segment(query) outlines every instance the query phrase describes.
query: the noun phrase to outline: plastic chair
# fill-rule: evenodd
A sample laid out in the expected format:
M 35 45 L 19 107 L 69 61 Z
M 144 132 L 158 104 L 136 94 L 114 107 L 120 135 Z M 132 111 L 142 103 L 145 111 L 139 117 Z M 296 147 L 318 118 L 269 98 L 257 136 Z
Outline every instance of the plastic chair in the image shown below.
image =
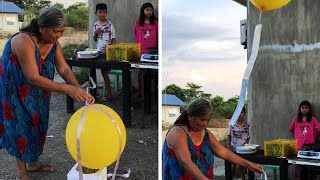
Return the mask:
M 115 86 L 114 87 L 116 92 L 120 89 L 119 86 L 119 78 L 120 80 L 119 76 L 122 75 L 122 70 L 111 70 L 110 69 L 109 74 L 113 75 L 117 75 L 116 76 Z M 103 97 L 106 97 L 107 93 L 106 95 L 106 86 L 104 82 L 103 87 Z
M 277 169 L 281 168 L 280 167 L 275 165 L 263 165 L 263 168 L 266 169 L 272 169 L 273 170 L 273 174 L 272 179 L 275 180 L 277 179 Z M 262 176 L 261 180 L 264 180 L 264 177 Z

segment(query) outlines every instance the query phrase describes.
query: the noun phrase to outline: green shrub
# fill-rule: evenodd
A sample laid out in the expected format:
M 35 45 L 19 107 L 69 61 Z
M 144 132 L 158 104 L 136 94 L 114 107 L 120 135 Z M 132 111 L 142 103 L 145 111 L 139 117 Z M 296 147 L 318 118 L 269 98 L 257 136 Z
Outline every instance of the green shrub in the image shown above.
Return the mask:
M 79 71 L 75 72 L 74 73 L 74 74 L 80 85 L 84 83 L 89 80 L 89 70 L 86 68 L 80 68 Z
M 228 136 L 225 136 L 224 138 L 219 141 L 219 143 L 223 145 L 224 147 L 228 148 Z
M 74 48 L 77 51 L 81 51 L 86 49 L 88 47 L 88 43 L 86 41 L 85 43 L 79 44 L 67 44 L 62 47 L 63 50 L 63 54 L 66 59 L 72 58 L 74 55 Z
M 64 57 L 67 59 L 68 59 L 74 56 L 74 48 L 77 51 L 81 51 L 86 49 L 88 47 L 88 43 L 83 43 L 81 44 L 67 44 L 62 47 Z M 86 68 L 79 68 L 79 70 L 75 72 L 74 71 L 75 76 L 79 83 L 80 84 L 82 84 L 88 81 L 89 74 L 89 70 Z

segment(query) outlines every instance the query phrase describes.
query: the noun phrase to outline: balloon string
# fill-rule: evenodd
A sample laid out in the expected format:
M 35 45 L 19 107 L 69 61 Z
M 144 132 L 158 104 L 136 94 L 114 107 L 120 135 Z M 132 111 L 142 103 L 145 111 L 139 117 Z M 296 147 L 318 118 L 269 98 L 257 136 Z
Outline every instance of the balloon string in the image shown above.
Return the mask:
M 85 107 L 81 115 L 81 116 L 78 126 L 77 131 L 76 146 L 77 154 L 78 170 L 79 176 L 79 180 L 83 180 L 82 162 L 81 158 L 80 143 L 80 138 L 83 124 L 85 115 L 87 111 L 87 106 L 85 106 Z
M 117 155 L 117 159 L 114 171 L 112 176 L 112 180 L 114 180 L 116 175 L 117 175 L 116 172 L 118 168 L 121 155 L 122 145 L 122 134 L 120 130 L 120 128 L 118 124 L 114 119 L 108 112 L 101 108 L 97 106 L 93 105 L 88 104 L 90 105 L 87 106 L 98 110 L 102 112 L 109 117 L 112 121 L 112 122 L 117 129 L 119 136 L 119 150 Z M 130 172 L 127 173 L 130 175 Z M 107 176 L 108 178 L 108 175 Z
M 83 124 L 85 115 L 87 111 L 87 109 L 88 103 L 86 99 L 85 104 L 84 111 L 82 112 L 78 126 L 77 131 L 76 146 L 77 154 L 78 170 L 79 176 L 79 180 L 83 180 L 83 176 L 82 161 L 81 157 L 80 142 L 80 138 Z M 90 87 L 90 86 L 86 88 L 86 92 L 89 93 L 89 89 L 94 89 L 96 88 L 96 84 L 90 76 L 89 79 L 91 81 L 92 87 Z
M 260 10 L 259 20 L 259 24 L 261 24 L 261 22 L 262 12 Z
M 86 88 L 86 92 L 89 93 L 89 89 L 95 89 L 96 88 L 96 84 L 93 80 L 92 77 L 89 77 L 90 83 L 91 81 L 92 86 L 90 86 Z M 87 99 L 85 102 L 85 106 L 89 105 L 88 104 Z

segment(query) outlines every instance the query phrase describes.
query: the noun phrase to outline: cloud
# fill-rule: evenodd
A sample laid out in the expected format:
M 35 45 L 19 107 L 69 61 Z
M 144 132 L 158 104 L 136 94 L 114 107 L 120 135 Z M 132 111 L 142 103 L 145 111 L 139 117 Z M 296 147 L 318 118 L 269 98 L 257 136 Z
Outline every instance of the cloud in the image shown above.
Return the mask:
M 246 9 L 236 3 L 231 1 L 211 0 L 196 1 L 186 0 L 163 0 L 162 27 L 162 54 L 163 88 L 168 85 L 173 83 L 183 88 L 190 82 L 203 86 L 202 90 L 213 95 L 218 95 L 229 98 L 240 93 L 241 81 L 246 65 L 246 52 L 240 44 L 240 20 L 246 18 Z
M 163 45 L 164 50 L 168 49 L 172 49 L 177 46 L 191 44 L 197 41 L 212 40 L 216 41 L 227 40 L 238 40 L 240 37 L 235 36 L 230 28 L 226 27 L 222 27 L 216 23 L 212 22 L 208 20 L 202 20 L 191 16 L 175 15 L 163 15 L 163 24 L 162 31 L 164 40 Z
M 223 97 L 228 98 L 239 95 L 240 91 L 243 74 L 245 70 L 246 64 L 246 57 L 244 57 L 240 60 L 236 60 L 213 62 L 199 62 L 195 63 L 187 62 L 179 60 L 174 62 L 172 66 L 168 66 L 167 68 L 163 68 L 162 79 L 162 88 L 165 88 L 167 85 L 174 84 L 182 88 L 186 88 L 187 83 L 190 82 L 203 86 L 202 89 L 204 92 L 212 94 L 214 96 L 218 95 Z

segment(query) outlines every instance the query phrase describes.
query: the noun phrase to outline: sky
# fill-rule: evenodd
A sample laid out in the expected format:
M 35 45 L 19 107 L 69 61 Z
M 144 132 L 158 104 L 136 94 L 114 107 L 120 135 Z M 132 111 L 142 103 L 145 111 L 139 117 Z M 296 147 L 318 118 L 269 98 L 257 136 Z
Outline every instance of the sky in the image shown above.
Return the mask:
M 240 93 L 242 78 L 246 67 L 247 57 L 246 51 L 240 43 L 240 20 L 246 19 L 246 8 L 231 0 L 204 0 L 198 1 L 192 0 L 162 0 L 162 89 L 168 85 L 175 84 L 182 88 L 186 88 L 187 82 L 192 82 L 196 84 L 201 85 L 204 92 L 212 94 L 212 96 L 221 96 L 226 100 Z
M 51 4 L 60 3 L 64 5 L 64 9 L 65 8 L 69 6 L 78 2 L 87 3 L 88 3 L 88 0 L 67 0 L 69 1 L 63 0 L 49 0 L 53 3 Z

